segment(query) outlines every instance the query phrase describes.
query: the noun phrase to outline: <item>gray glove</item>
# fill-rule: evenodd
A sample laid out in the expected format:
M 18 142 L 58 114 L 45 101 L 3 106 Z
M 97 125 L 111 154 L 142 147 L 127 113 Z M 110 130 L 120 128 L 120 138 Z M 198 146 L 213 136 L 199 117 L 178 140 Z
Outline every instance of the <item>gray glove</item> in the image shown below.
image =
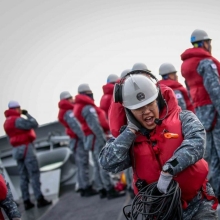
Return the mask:
M 164 173 L 162 170 L 157 184 L 157 186 L 158 190 L 162 193 L 167 193 L 168 188 L 172 179 L 173 179 L 173 175 L 172 175 L 168 173 Z
M 139 131 L 140 129 L 140 124 L 135 118 L 131 112 L 127 109 L 125 107 L 125 111 L 127 120 L 127 127 L 136 131 Z

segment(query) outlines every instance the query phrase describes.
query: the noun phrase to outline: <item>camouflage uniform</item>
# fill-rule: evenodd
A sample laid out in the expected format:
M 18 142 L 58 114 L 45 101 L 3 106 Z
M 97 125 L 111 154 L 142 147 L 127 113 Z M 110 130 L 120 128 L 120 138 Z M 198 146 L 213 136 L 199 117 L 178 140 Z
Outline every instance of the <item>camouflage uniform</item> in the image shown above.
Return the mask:
M 25 201 L 29 199 L 30 199 L 29 188 L 29 179 L 31 179 L 31 182 L 35 197 L 37 199 L 41 198 L 42 194 L 41 189 L 40 177 L 40 173 L 38 163 L 36 156 L 36 153 L 34 147 L 32 143 L 28 144 L 27 149 L 26 150 L 26 145 L 22 145 L 17 147 L 14 147 L 12 151 L 13 158 L 17 161 L 18 168 L 20 176 L 20 184 L 22 195 L 23 200 Z M 20 117 L 15 121 L 15 127 L 19 129 L 28 130 L 38 127 L 38 123 L 37 122 L 30 114 L 26 114 L 27 118 L 27 119 Z M 26 156 L 25 154 L 26 151 Z
M 64 115 L 64 119 L 67 123 L 72 131 L 77 135 L 77 139 L 73 138 L 71 138 L 70 143 L 70 149 L 73 151 L 76 165 L 78 169 L 77 173 L 77 177 L 79 188 L 80 189 L 85 189 L 90 186 L 89 179 L 89 155 L 88 151 L 85 150 L 85 136 L 81 128 L 81 126 L 77 119 L 75 118 L 72 110 L 68 110 Z
M 212 104 L 202 106 L 195 109 L 197 117 L 199 118 L 205 128 L 207 132 L 206 144 L 206 148 L 204 158 L 208 161 L 209 165 L 209 173 L 210 181 L 216 195 L 216 196 L 220 197 L 220 85 L 218 72 L 216 66 L 212 60 L 208 59 L 203 59 L 199 64 L 197 70 L 198 74 L 202 76 L 203 80 L 204 86 L 208 93 L 212 102 Z M 216 121 L 215 125 L 212 121 Z M 217 117 L 216 115 L 217 112 Z
M 173 173 L 174 175 L 180 172 L 203 157 L 205 140 L 205 134 L 204 129 L 201 124 L 197 118 L 192 112 L 188 111 L 181 111 L 180 114 L 180 119 L 182 123 L 182 131 L 184 138 L 183 142 L 179 147 L 174 153 L 172 157 L 166 162 L 166 164 L 173 160 L 173 157 L 177 159 L 178 163 L 173 169 Z M 126 169 L 132 166 L 129 150 L 131 146 L 133 141 L 135 141 L 136 135 L 127 128 L 115 139 L 111 139 L 101 151 L 99 160 L 102 167 L 106 170 L 110 172 L 116 173 Z M 216 211 L 211 209 L 211 207 L 214 201 L 208 201 L 204 198 L 199 197 L 199 192 L 198 194 L 189 205 L 187 209 L 183 211 L 183 220 L 194 219 L 199 219 L 195 217 L 199 215 L 200 219 L 217 219 L 217 215 Z M 212 189 L 210 185 L 208 185 L 208 190 L 207 190 L 210 195 L 213 195 Z M 194 199 L 196 200 L 195 204 L 193 203 Z M 195 198 L 199 198 L 199 201 Z
M 98 160 L 99 154 L 103 146 L 105 145 L 106 141 L 105 135 L 103 130 L 99 122 L 98 116 L 94 107 L 90 105 L 86 105 L 83 109 L 81 114 L 86 121 L 93 134 L 90 135 L 86 137 L 86 148 L 87 150 L 91 150 L 94 164 L 94 179 L 95 187 L 99 190 L 105 188 L 107 191 L 111 189 L 113 185 L 110 177 L 109 173 L 102 169 L 101 168 Z M 91 149 L 93 139 L 95 134 L 95 138 L 94 149 Z
M 178 103 L 178 104 L 181 108 L 183 110 L 187 110 L 186 103 L 183 96 L 182 92 L 178 90 L 173 90 L 177 99 Z

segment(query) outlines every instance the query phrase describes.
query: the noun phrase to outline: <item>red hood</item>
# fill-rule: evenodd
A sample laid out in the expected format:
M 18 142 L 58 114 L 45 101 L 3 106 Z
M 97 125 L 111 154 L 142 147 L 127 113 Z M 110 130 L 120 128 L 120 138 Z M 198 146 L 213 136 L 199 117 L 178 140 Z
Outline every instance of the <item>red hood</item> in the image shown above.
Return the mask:
M 186 50 L 181 54 L 181 57 L 182 61 L 183 61 L 190 58 L 195 57 L 199 57 L 203 58 L 212 57 L 210 53 L 201 48 L 190 48 Z
M 74 108 L 74 104 L 73 104 L 66 100 L 62 100 L 58 103 L 58 107 L 61 109 L 67 109 L 65 110 L 73 109 Z
M 107 84 L 102 87 L 103 91 L 104 94 L 108 94 L 112 95 L 113 93 L 114 88 L 114 84 L 111 84 L 109 83 Z
M 162 84 L 163 84 L 175 90 L 176 88 L 176 90 L 182 88 L 183 87 L 182 84 L 181 84 L 178 82 L 177 81 L 168 79 L 169 80 L 160 80 L 159 83 Z
M 11 116 L 20 116 L 21 114 L 15 110 L 13 109 L 9 109 L 4 112 L 6 118 L 10 117 Z
M 94 101 L 95 100 L 93 100 L 89 97 L 87 95 L 79 94 L 75 96 L 75 103 L 77 104 L 78 103 L 82 104 L 86 104 L 95 106 Z

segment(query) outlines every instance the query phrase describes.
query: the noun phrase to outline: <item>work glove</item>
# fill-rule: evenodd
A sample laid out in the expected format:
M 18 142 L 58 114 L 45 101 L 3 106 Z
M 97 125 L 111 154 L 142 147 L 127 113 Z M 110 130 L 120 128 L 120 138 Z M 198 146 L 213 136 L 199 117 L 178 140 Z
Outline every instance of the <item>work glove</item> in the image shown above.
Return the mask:
M 157 186 L 158 190 L 162 193 L 167 193 L 169 185 L 173 178 L 173 175 L 172 175 L 168 173 L 164 173 L 162 170 L 157 184 Z
M 125 110 L 127 121 L 127 127 L 136 131 L 139 131 L 141 126 L 139 122 L 138 122 L 130 111 L 131 110 L 129 110 L 125 108 Z
M 23 109 L 21 110 L 21 114 L 26 115 L 28 114 L 28 111 Z

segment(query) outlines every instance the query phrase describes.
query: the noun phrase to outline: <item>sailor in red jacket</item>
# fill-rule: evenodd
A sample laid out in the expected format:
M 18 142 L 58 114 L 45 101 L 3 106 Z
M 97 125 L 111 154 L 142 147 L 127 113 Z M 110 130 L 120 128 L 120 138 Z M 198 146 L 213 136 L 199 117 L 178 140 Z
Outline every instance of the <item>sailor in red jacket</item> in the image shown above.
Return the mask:
M 160 192 L 166 194 L 172 178 L 178 182 L 181 189 L 181 197 L 183 209 L 183 220 L 194 219 L 216 219 L 217 214 L 216 209 L 218 203 L 211 186 L 206 179 L 208 171 L 208 167 L 206 162 L 203 158 L 205 143 L 205 130 L 198 118 L 190 111 L 182 111 L 178 105 L 173 91 L 168 87 L 161 85 L 162 89 L 155 85 L 155 84 L 149 76 L 150 73 L 144 72 L 136 72 L 128 76 L 121 85 L 122 89 L 115 89 L 115 101 L 122 104 L 126 113 L 126 127 L 118 137 L 108 141 L 100 153 L 99 160 L 102 167 L 109 172 L 116 173 L 128 168 L 132 166 L 134 172 L 133 181 L 135 193 L 139 191 L 137 182 L 143 181 L 147 184 L 157 182 L 157 187 Z M 115 115 L 115 123 L 118 123 L 118 119 Z M 152 75 L 151 77 L 156 78 Z
M 78 88 L 78 95 L 75 96 L 74 115 L 78 120 L 81 123 L 82 129 L 86 137 L 86 141 L 85 148 L 86 150 L 91 151 L 94 163 L 94 179 L 95 185 L 100 194 L 100 198 L 108 197 L 109 199 L 117 197 L 121 195 L 115 190 L 109 173 L 102 169 L 100 167 L 98 160 L 99 153 L 106 142 L 106 132 L 109 132 L 109 126 L 104 111 L 96 106 L 93 98 L 93 94 L 88 84 L 81 84 Z
M 220 189 L 219 185 L 220 181 L 220 123 L 220 65 L 219 61 L 212 56 L 211 51 L 212 53 L 211 39 L 205 31 L 197 29 L 192 32 L 191 37 L 192 48 L 187 49 L 181 54 L 181 58 L 183 62 L 181 66 L 181 72 L 183 77 L 184 77 L 189 88 L 190 94 L 195 108 L 195 112 L 197 116 L 202 123 L 206 131 L 206 145 L 204 157 L 207 161 L 209 165 L 209 174 L 210 182 L 213 188 L 216 195 L 220 202 Z
M 73 111 L 74 107 L 74 101 L 72 95 L 67 91 L 63 91 L 60 95 L 60 100 L 58 104 L 59 109 L 58 118 L 58 119 L 62 125 L 66 128 L 66 133 L 70 138 L 70 149 L 72 150 L 75 160 L 76 165 L 78 169 L 77 172 L 77 178 L 78 190 L 82 196 L 88 197 L 97 194 L 95 190 L 94 191 L 90 184 L 89 173 L 89 154 L 87 150 L 85 150 L 85 136 L 82 130 L 81 125 L 74 115 Z
M 104 95 L 103 93 L 103 96 L 101 97 L 100 104 L 100 108 L 105 111 L 106 117 L 108 117 L 108 111 L 111 103 L 112 97 L 114 86 L 114 84 L 118 81 L 119 77 L 118 76 L 114 74 L 110 74 L 107 79 L 107 84 L 106 84 L 102 87 Z
M 27 210 L 36 206 L 30 201 L 29 186 L 29 182 L 31 182 L 35 197 L 37 201 L 37 207 L 39 208 L 50 204 L 53 202 L 45 200 L 43 195 L 41 191 L 40 174 L 38 163 L 33 143 L 36 137 L 35 131 L 33 129 L 38 127 L 38 124 L 35 118 L 30 115 L 27 110 L 21 110 L 19 103 L 16 101 L 11 101 L 7 104 L 9 109 L 4 112 L 6 119 L 4 123 L 4 129 L 6 133 L 13 148 L 12 155 L 13 153 L 13 157 L 17 162 L 18 168 L 20 176 L 20 185 L 25 209 Z M 26 116 L 27 119 L 21 117 L 21 114 Z
M 178 82 L 178 77 L 177 72 L 174 66 L 170 63 L 163 63 L 159 68 L 159 76 L 160 74 L 162 76 L 162 80 L 159 81 L 160 84 L 163 84 L 171 88 L 174 92 L 178 102 L 178 104 L 181 108 L 183 110 L 189 110 L 193 112 L 194 112 L 194 109 L 189 97 L 188 94 L 187 90 Z

